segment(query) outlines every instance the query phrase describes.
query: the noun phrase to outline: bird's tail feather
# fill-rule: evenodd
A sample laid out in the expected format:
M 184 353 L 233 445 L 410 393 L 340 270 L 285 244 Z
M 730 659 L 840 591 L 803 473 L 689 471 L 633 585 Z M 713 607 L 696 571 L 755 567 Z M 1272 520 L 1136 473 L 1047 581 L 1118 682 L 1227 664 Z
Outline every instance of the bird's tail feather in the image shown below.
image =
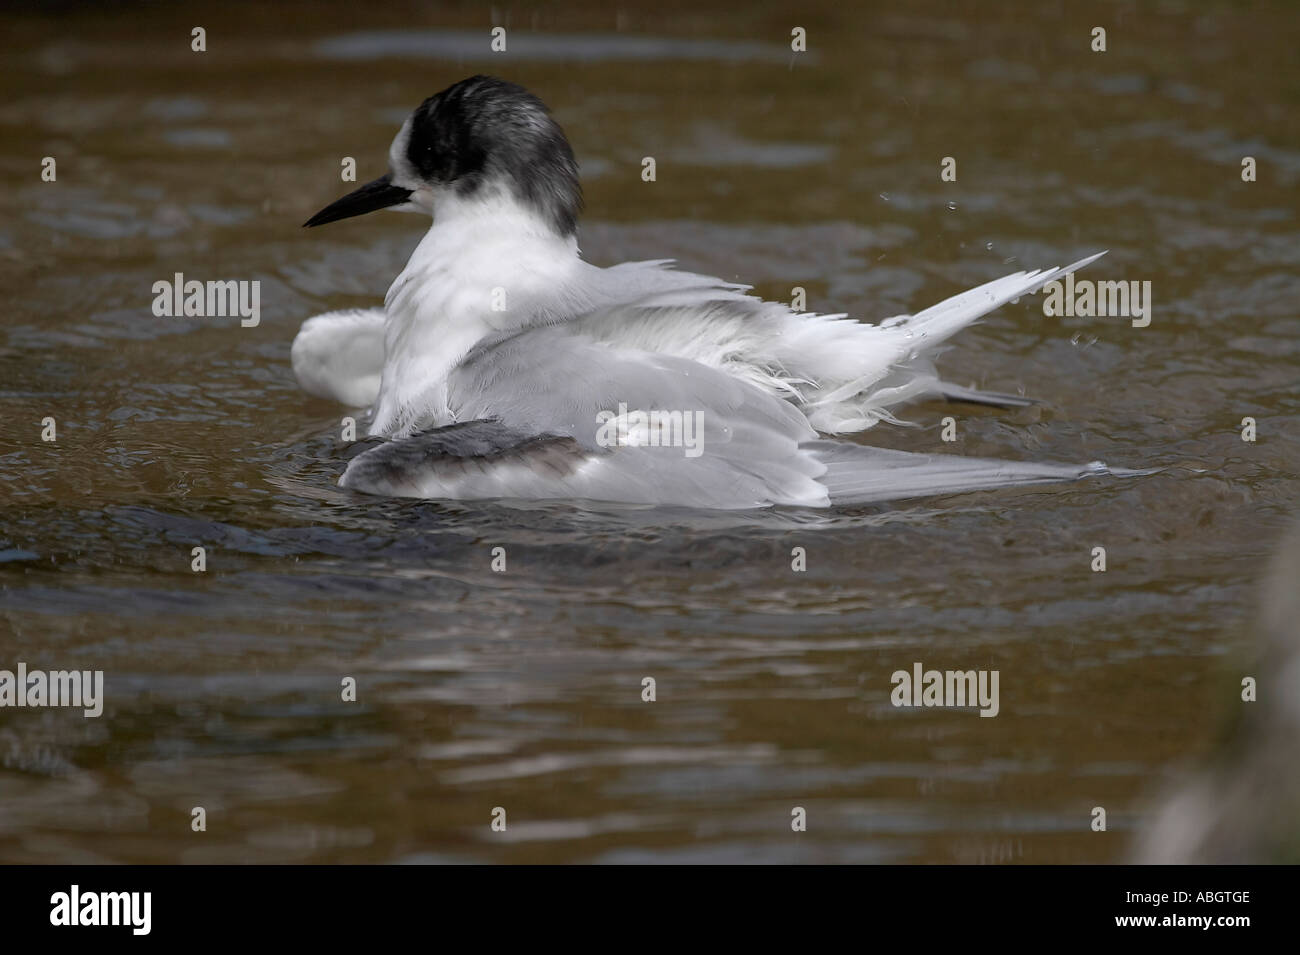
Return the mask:
M 1107 253 L 1102 251 L 1063 267 L 1014 273 L 953 296 L 914 315 L 886 321 L 884 327 L 898 325 L 921 339 L 919 346 L 927 351 L 984 315 L 1013 300 L 1040 290 L 1044 285 L 1085 267 Z
M 938 345 L 998 307 L 1094 262 L 1104 251 L 1060 268 L 1014 273 L 956 295 L 911 316 L 897 316 L 874 326 L 848 322 L 802 322 L 784 340 L 785 346 L 798 346 L 799 355 L 777 355 L 783 366 L 818 384 L 804 393 L 802 405 L 814 427 L 824 433 L 839 434 L 864 430 L 879 420 L 898 421 L 890 410 L 907 402 L 938 396 L 1006 407 L 1024 406 L 1028 400 L 1013 396 L 978 392 L 940 382 L 931 360 Z M 807 333 L 817 333 L 817 337 L 807 341 Z

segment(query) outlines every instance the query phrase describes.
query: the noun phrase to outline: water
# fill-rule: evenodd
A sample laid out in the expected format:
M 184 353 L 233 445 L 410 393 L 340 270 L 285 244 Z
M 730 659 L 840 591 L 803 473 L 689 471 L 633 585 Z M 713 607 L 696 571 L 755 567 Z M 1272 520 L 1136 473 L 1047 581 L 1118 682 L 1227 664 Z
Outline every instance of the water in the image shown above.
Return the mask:
M 1257 578 L 1295 510 L 1300 248 L 1293 5 L 1121 4 L 1079 12 L 1051 2 L 1001 11 L 925 0 L 849 20 L 844 5 L 686 6 L 644 13 L 591 2 L 537 14 L 502 10 L 509 52 L 491 55 L 484 12 L 403 14 L 347 4 L 229 4 L 214 12 L 70 5 L 5 13 L 0 155 L 11 185 L 0 197 L 0 273 L 6 293 L 0 372 L 0 667 L 103 669 L 108 701 L 99 720 L 64 710 L 0 710 L 0 861 L 744 861 L 1099 862 L 1122 859 L 1152 816 L 1152 794 L 1217 740 L 1249 665 Z M 1012 270 L 1053 265 L 1108 247 L 1086 277 L 1152 282 L 1153 322 L 1047 318 L 1029 296 L 959 337 L 940 363 L 956 381 L 1046 398 L 1045 406 L 1012 412 L 930 404 L 909 410 L 917 429 L 877 427 L 863 440 L 906 450 L 1166 468 L 1153 477 L 968 495 L 830 513 L 728 514 L 375 500 L 340 492 L 342 410 L 300 394 L 289 371 L 288 345 L 303 318 L 329 308 L 376 304 L 419 237 L 418 218 L 382 214 L 304 233 L 299 223 L 340 193 L 343 156 L 371 179 L 404 112 L 456 78 L 487 69 L 528 85 L 553 106 L 582 160 L 588 205 L 581 245 L 596 263 L 668 256 L 783 300 L 804 286 L 810 308 L 883 320 Z M 154 318 L 150 286 L 175 274 L 261 280 L 262 322 Z M 1000 670 L 1001 714 L 893 708 L 891 672 L 924 666 Z M 1094 23 L 1109 24 L 1108 53 L 1087 50 Z M 792 26 L 808 28 L 808 54 L 790 54 Z M 1109 833 L 1089 831 L 1093 806 L 1108 809 Z M 208 53 L 189 50 L 193 25 L 207 27 Z M 1240 181 L 1244 155 L 1258 159 L 1258 182 Z M 957 159 L 958 182 L 940 182 L 942 157 Z M 792 807 L 807 809 L 808 832 L 790 832 Z M 207 573 L 191 572 L 191 548 L 207 548 Z M 57 183 L 39 180 L 45 155 L 57 157 Z M 946 414 L 957 417 L 959 441 L 939 439 Z M 645 155 L 657 157 L 657 182 L 639 179 Z M 507 809 L 507 831 L 490 830 L 493 807 Z M 57 442 L 40 441 L 44 417 L 56 418 Z M 1107 572 L 1090 571 L 1096 546 L 1107 548 Z M 340 700 L 344 678 L 357 680 L 357 703 Z M 1240 440 L 1245 416 L 1256 419 L 1258 441 Z M 207 832 L 190 831 L 196 806 L 207 810 Z M 643 678 L 656 679 L 657 702 L 641 701 Z M 791 571 L 794 547 L 806 549 L 807 572 Z

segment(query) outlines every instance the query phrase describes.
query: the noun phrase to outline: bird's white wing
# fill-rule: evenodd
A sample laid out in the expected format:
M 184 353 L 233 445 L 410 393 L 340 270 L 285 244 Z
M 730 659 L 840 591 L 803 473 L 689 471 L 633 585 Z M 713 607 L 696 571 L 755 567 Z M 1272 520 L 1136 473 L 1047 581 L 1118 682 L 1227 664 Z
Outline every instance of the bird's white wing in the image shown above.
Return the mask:
M 291 361 L 296 378 L 303 390 L 315 396 L 338 401 L 351 407 L 365 407 L 371 405 L 378 395 L 384 359 L 384 308 L 337 310 L 315 316 L 304 322 L 291 347 Z
M 881 420 L 894 420 L 891 410 L 908 401 L 939 395 L 968 399 L 979 396 L 941 381 L 931 361 L 935 347 L 991 311 L 1095 261 L 1102 252 L 1061 268 L 1015 273 L 954 296 L 912 316 L 899 316 L 874 326 L 839 315 L 799 314 L 780 303 L 762 301 L 722 281 L 663 270 L 660 263 L 636 263 L 627 273 L 638 275 L 637 290 L 671 276 L 674 284 L 636 299 L 596 309 L 573 320 L 584 333 L 613 345 L 678 356 L 722 371 L 799 404 L 817 431 L 834 434 L 860 431 Z

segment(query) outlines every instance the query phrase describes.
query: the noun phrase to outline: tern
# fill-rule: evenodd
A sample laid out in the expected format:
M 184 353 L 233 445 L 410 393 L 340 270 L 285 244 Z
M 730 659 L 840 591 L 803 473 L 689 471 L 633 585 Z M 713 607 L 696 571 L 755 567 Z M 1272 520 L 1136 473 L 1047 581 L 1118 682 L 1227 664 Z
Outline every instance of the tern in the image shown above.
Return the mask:
M 300 386 L 312 395 L 370 409 L 369 434 L 385 440 L 351 459 L 338 483 L 362 493 L 429 499 L 541 499 L 734 509 L 776 506 L 825 507 L 1121 473 L 1098 462 L 1085 465 L 1021 462 L 899 452 L 836 439 L 890 421 L 899 405 L 934 397 L 1004 406 L 1030 404 L 1022 397 L 974 391 L 941 380 L 932 361 L 934 348 L 987 313 L 1093 261 L 1097 254 L 1065 267 L 1009 274 L 914 314 L 869 324 L 841 315 L 800 313 L 749 294 L 750 287 L 674 269 L 671 258 L 598 267 L 583 261 L 576 238 L 582 202 L 577 162 L 567 138 L 542 101 L 518 84 L 476 75 L 431 96 L 410 114 L 390 145 L 387 174 L 325 207 L 304 224 L 312 227 L 385 208 L 432 215 L 432 224 L 378 308 L 332 312 L 307 319 L 292 344 L 292 366 Z

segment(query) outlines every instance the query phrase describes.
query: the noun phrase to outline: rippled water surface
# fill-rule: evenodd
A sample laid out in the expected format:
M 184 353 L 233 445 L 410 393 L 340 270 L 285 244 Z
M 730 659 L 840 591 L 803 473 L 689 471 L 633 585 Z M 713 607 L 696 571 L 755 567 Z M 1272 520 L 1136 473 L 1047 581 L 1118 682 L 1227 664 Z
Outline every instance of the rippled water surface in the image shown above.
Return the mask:
M 99 720 L 64 710 L 0 709 L 0 861 L 1103 861 L 1124 859 L 1162 784 L 1213 746 L 1247 664 L 1259 573 L 1295 510 L 1300 370 L 1300 146 L 1295 4 L 972 4 L 923 1 L 862 10 L 836 3 L 565 5 L 565 11 L 334 4 L 80 5 L 7 9 L 0 58 L 0 282 L 0 667 L 103 669 L 108 702 Z M 299 223 L 342 191 L 340 159 L 355 156 L 361 180 L 379 175 L 396 125 L 425 96 L 477 70 L 525 83 L 552 105 L 581 159 L 588 202 L 581 246 L 596 263 L 668 256 L 785 301 L 801 285 L 811 308 L 877 319 L 918 309 L 977 282 L 1110 249 L 1087 277 L 1152 282 L 1153 322 L 1044 318 L 1039 298 L 1006 307 L 957 339 L 940 363 L 956 381 L 1045 398 L 1044 406 L 1011 412 L 932 404 L 908 410 L 917 428 L 877 427 L 862 440 L 899 449 L 1165 468 L 1150 478 L 973 494 L 845 511 L 742 514 L 376 500 L 341 492 L 340 409 L 300 393 L 289 369 L 289 344 L 302 319 L 329 308 L 377 304 L 421 234 L 417 217 L 382 214 L 305 233 Z M 262 323 L 153 317 L 151 284 L 174 275 L 261 280 Z M 1000 671 L 1001 713 L 892 707 L 890 673 L 923 665 Z M 491 26 L 508 27 L 507 53 L 488 52 Z M 1108 808 L 1109 832 L 1089 831 L 1092 807 Z M 1089 50 L 1094 25 L 1108 27 L 1108 52 Z M 808 53 L 789 51 L 792 27 L 808 30 Z M 957 158 L 958 182 L 939 181 L 943 156 Z M 190 51 L 192 26 L 207 28 L 207 53 Z M 641 157 L 657 157 L 657 182 L 641 182 Z M 808 832 L 791 832 L 793 806 L 807 808 Z M 1257 159 L 1258 181 L 1241 181 L 1241 157 Z M 959 441 L 940 440 L 946 414 L 957 417 Z M 57 158 L 57 181 L 40 181 L 43 156 Z M 189 569 L 196 545 L 207 547 L 207 573 Z M 358 681 L 357 703 L 339 699 L 345 676 Z M 190 831 L 194 806 L 207 809 L 207 832 Z M 507 831 L 489 829 L 493 807 L 507 809 Z M 1096 546 L 1107 548 L 1106 573 L 1089 569 Z M 1258 441 L 1241 440 L 1242 418 L 1255 418 Z M 56 419 L 57 442 L 41 441 L 43 418 Z M 643 678 L 656 679 L 657 702 L 641 701 Z M 507 572 L 492 572 L 492 548 L 506 550 Z M 791 571 L 794 547 L 806 549 L 807 572 Z

